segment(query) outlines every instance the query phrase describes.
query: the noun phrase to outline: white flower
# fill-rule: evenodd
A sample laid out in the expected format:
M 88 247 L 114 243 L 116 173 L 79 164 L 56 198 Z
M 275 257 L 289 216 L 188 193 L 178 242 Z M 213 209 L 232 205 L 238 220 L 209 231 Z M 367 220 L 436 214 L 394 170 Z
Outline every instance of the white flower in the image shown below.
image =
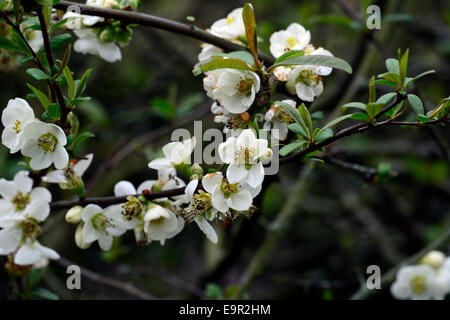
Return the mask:
M 245 70 L 229 69 L 218 69 L 207 73 L 203 81 L 207 95 L 213 99 L 218 101 L 228 112 L 236 114 L 242 113 L 248 110 L 254 101 L 256 94 L 260 89 L 260 80 L 257 74 L 251 71 Z
M 180 232 L 181 232 L 184 227 L 184 222 L 183 218 L 177 216 L 170 210 L 161 206 L 154 204 L 150 204 L 150 205 L 144 216 L 144 231 L 148 242 L 149 241 L 160 241 L 161 245 L 164 245 L 166 239 L 172 238 Z
M 431 266 L 436 270 L 440 269 L 444 263 L 445 259 L 445 255 L 441 251 L 433 250 L 429 252 L 421 259 L 421 263 L 426 264 Z
M 245 35 L 245 27 L 242 16 L 242 8 L 237 8 L 228 14 L 226 18 L 220 19 L 213 24 L 210 29 L 210 32 L 216 36 L 230 40 L 233 40 L 237 38 Z
M 115 62 L 121 60 L 122 58 L 121 52 L 119 46 L 113 42 L 104 42 L 100 41 L 94 31 L 90 29 L 83 29 L 79 30 L 73 30 L 79 39 L 74 43 L 74 50 L 83 54 L 88 54 L 99 55 L 103 59 L 108 62 Z
M 114 195 L 117 196 L 135 195 L 140 194 L 145 190 L 149 190 L 151 191 L 153 186 L 155 182 L 155 180 L 146 180 L 138 186 L 137 190 L 130 181 L 120 181 L 114 185 Z
M 43 36 L 42 32 L 38 30 L 27 29 L 24 33 L 25 37 L 26 37 L 27 41 L 31 48 L 35 53 L 39 51 L 43 46 L 44 45 Z
M 199 228 L 206 236 L 211 242 L 216 243 L 218 240 L 217 235 L 214 229 L 202 214 L 195 216 L 194 220 Z M 193 206 L 194 194 L 197 188 L 198 184 L 198 180 L 196 179 L 189 182 L 185 189 L 185 194 L 174 203 L 177 206 L 188 203 Z
M 295 68 L 289 73 L 288 78 L 286 85 L 287 90 L 292 94 L 296 94 L 302 101 L 312 102 L 316 97 L 320 96 L 323 91 L 323 83 L 320 76 L 317 72 L 317 68 L 310 66 L 301 66 Z
M 36 240 L 36 236 L 40 233 L 39 223 L 43 221 L 48 217 L 50 210 L 47 199 L 39 199 L 29 204 L 25 209 L 22 215 L 18 216 L 11 216 L 7 219 L 0 220 L 0 227 L 3 228 L 0 232 L 0 254 L 5 255 L 16 252 L 15 255 L 14 263 L 18 265 L 31 265 L 37 263 L 43 258 L 58 259 L 59 255 L 53 250 L 43 246 Z
M 165 145 L 162 149 L 163 153 L 165 157 L 156 159 L 151 161 L 148 165 L 151 168 L 157 170 L 170 168 L 178 165 L 190 163 L 190 156 L 196 144 L 196 140 L 194 136 L 190 139 L 185 140 L 182 142 L 172 142 Z
M 205 190 L 211 194 L 211 203 L 215 209 L 222 213 L 226 213 L 229 209 L 233 209 L 237 211 L 245 211 L 249 209 L 252 203 L 253 197 L 257 195 L 261 189 L 261 186 L 253 188 L 245 184 L 236 183 L 232 184 L 224 178 L 221 172 L 206 174 L 202 180 L 202 184 Z
M 198 56 L 198 60 L 201 61 L 209 59 L 212 57 L 217 55 L 223 53 L 223 50 L 213 45 L 204 43 L 206 44 L 202 44 L 202 49 Z
M 71 11 L 67 11 L 63 16 L 62 20 L 69 18 L 70 20 L 66 23 L 66 27 L 70 29 L 81 29 L 81 22 L 87 26 L 92 26 L 99 22 L 105 21 L 103 17 L 84 15 Z M 119 3 L 115 0 L 87 0 L 85 5 L 103 8 L 111 8 Z M 77 17 L 79 19 L 73 19 Z
M 111 249 L 114 236 L 119 236 L 126 232 L 130 227 L 124 219 L 122 215 L 122 210 L 121 205 L 114 205 L 103 209 L 99 206 L 94 204 L 89 204 L 83 209 L 82 216 L 82 220 L 84 223 L 82 234 L 83 243 L 87 244 L 92 243 L 98 240 L 99 245 L 101 249 L 106 251 Z
M 271 131 L 271 137 L 277 140 L 282 141 L 286 139 L 288 134 L 288 129 L 287 125 L 293 121 L 289 115 L 284 109 L 279 107 L 279 105 L 275 104 L 266 112 L 264 117 L 265 121 L 263 128 Z M 288 99 L 280 101 L 286 104 L 291 108 L 296 109 L 296 105 L 295 101 Z
M 431 266 L 425 265 L 418 265 L 414 266 L 401 267 L 396 276 L 396 280 L 391 287 L 391 294 L 397 299 L 427 300 L 434 299 L 439 299 L 441 295 L 440 289 L 437 285 L 437 281 L 435 272 Z
M 41 170 L 49 167 L 53 163 L 57 169 L 62 169 L 66 167 L 69 159 L 67 151 L 64 147 L 67 142 L 66 136 L 63 130 L 57 125 L 45 123 L 39 121 L 35 121 L 28 124 L 25 128 L 23 134 L 24 143 L 21 149 L 23 155 L 31 158 L 30 163 L 30 167 L 34 170 Z
M 32 188 L 33 184 L 33 180 L 28 176 L 29 172 L 27 171 L 20 171 L 15 174 L 13 181 L 8 181 L 4 179 L 0 179 L 0 195 L 3 199 L 0 199 L 0 221 L 13 218 L 22 218 L 26 208 L 37 202 L 45 202 L 45 206 L 44 210 L 49 211 L 49 204 L 52 198 L 50 193 L 47 189 L 40 187 Z
M 305 47 L 309 44 L 311 37 L 310 32 L 306 30 L 303 26 L 297 23 L 293 23 L 285 30 L 283 30 L 273 33 L 270 38 L 270 51 L 275 58 L 279 57 L 285 53 L 291 50 L 296 50 L 300 51 L 305 49 Z
M 234 137 L 228 138 L 225 142 L 220 144 L 219 147 L 218 152 L 221 159 L 224 163 L 229 164 L 226 174 L 228 182 L 232 184 L 239 183 L 247 183 L 250 187 L 255 188 L 262 184 L 264 177 L 264 169 L 262 163 L 258 160 L 266 153 L 268 145 L 268 141 L 264 139 L 257 139 L 254 133 L 250 128 L 242 131 L 238 138 Z
M 71 189 L 83 184 L 82 183 L 82 177 L 84 173 L 90 165 L 93 159 L 93 154 L 88 154 L 85 158 L 80 160 L 75 163 L 70 163 L 70 165 L 62 170 L 56 170 L 52 171 L 42 178 L 43 181 L 49 183 L 59 183 L 62 189 Z
M 6 107 L 3 111 L 1 120 L 4 127 L 5 127 L 2 134 L 2 144 L 3 144 L 10 149 L 10 153 L 14 153 L 20 150 L 22 146 L 24 141 L 22 138 L 24 128 L 31 122 L 35 121 L 35 116 L 33 110 L 26 101 L 20 98 L 16 98 L 14 99 L 10 99 Z

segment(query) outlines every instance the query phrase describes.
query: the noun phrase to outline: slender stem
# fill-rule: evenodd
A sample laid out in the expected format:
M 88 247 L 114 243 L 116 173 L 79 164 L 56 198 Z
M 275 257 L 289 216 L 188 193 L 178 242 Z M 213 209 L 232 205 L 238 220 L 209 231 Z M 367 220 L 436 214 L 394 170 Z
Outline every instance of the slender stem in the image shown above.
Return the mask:
M 116 279 L 111 278 L 97 273 L 84 267 L 80 267 L 81 275 L 92 281 L 97 283 L 101 285 L 106 285 L 111 287 L 122 291 L 134 297 L 144 300 L 153 300 L 157 298 L 144 291 L 136 287 L 129 283 L 122 282 Z M 62 257 L 56 261 L 58 264 L 66 268 L 71 265 L 76 265 L 76 264 Z
M 109 9 L 89 6 L 69 1 L 61 1 L 60 3 L 55 5 L 54 8 L 62 10 L 66 10 L 72 6 L 80 8 L 80 14 L 103 17 L 120 21 L 130 24 L 137 24 L 160 29 L 187 36 L 194 38 L 207 43 L 212 44 L 226 51 L 238 51 L 242 50 L 249 51 L 249 49 L 243 46 L 239 45 L 227 40 L 216 36 L 192 24 L 188 24 L 177 22 L 172 20 L 138 12 Z M 258 52 L 259 58 L 268 64 L 273 64 L 274 58 L 261 52 Z

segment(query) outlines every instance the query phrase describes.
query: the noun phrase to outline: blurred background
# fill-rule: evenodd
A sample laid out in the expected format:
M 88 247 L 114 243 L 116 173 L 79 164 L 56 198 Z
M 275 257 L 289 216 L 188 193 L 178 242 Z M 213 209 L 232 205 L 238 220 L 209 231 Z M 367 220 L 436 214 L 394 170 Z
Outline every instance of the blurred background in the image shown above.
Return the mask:
M 231 298 L 239 289 L 244 299 L 348 299 L 358 290 L 368 265 L 379 265 L 382 273 L 435 240 L 449 228 L 450 198 L 448 128 L 413 128 L 391 127 L 345 138 L 327 149 L 328 163 L 295 163 L 283 166 L 278 175 L 265 177 L 263 192 L 254 200 L 260 211 L 249 220 L 239 219 L 224 229 L 215 224 L 220 241 L 217 245 L 210 243 L 195 225 L 187 225 L 182 233 L 162 246 L 156 243 L 146 247 L 136 246 L 133 233 L 129 232 L 118 241 L 110 252 L 102 252 L 96 244 L 84 251 L 77 248 L 73 239 L 75 227 L 64 222 L 64 212 L 53 212 L 44 225 L 42 242 L 58 251 L 66 260 L 50 263 L 40 284 L 64 299 L 133 299 L 137 296 L 100 281 L 82 279 L 82 290 L 67 291 L 65 263 L 73 262 L 105 277 L 132 284 L 153 297 L 165 299 Z M 194 120 L 203 120 L 203 128 L 216 127 L 209 110 L 211 102 L 204 93 L 201 77 L 193 77 L 191 70 L 201 48 L 197 40 L 145 27 L 138 27 L 130 45 L 122 50 L 123 60 L 112 65 L 97 57 L 72 53 L 70 68 L 79 77 L 88 68 L 93 68 L 86 92 L 93 100 L 78 106 L 77 113 L 81 122 L 81 131 L 95 132 L 95 137 L 84 144 L 81 154 L 95 153 L 94 161 L 84 177 L 89 196 L 112 196 L 114 183 L 127 179 L 137 185 L 144 180 L 157 178 L 155 172 L 147 168 L 148 161 L 160 154 L 160 148 L 169 141 L 172 130 L 181 126 L 192 130 Z M 324 47 L 350 63 L 355 71 L 352 77 L 336 70 L 326 79 L 325 92 L 311 106 L 312 110 L 322 112 L 326 117 L 338 111 L 343 104 L 352 101 L 367 101 L 368 78 L 385 71 L 384 59 L 396 56 L 397 48 L 410 49 L 408 75 L 415 75 L 433 68 L 437 72 L 418 81 L 414 89 L 429 110 L 450 93 L 450 1 L 376 1 L 382 12 L 381 30 L 368 31 L 365 25 L 365 10 L 371 1 L 318 0 L 290 1 L 253 0 L 262 50 L 268 53 L 270 35 L 296 21 L 311 31 L 313 45 Z M 232 10 L 243 5 L 244 1 L 164 0 L 144 0 L 140 11 L 184 22 L 187 16 L 194 16 L 196 25 L 206 28 Z M 0 74 L 0 105 L 4 108 L 10 98 L 27 96 L 25 66 L 18 66 L 14 72 Z M 22 167 L 20 155 L 9 155 L 7 148 L 0 146 L 0 176 L 10 179 Z M 70 199 L 74 195 L 51 186 L 54 199 Z M 384 286 L 372 299 L 392 299 Z M 388 92 L 387 87 L 378 86 L 378 95 Z M 448 241 L 439 248 L 449 254 Z M 33 99 L 36 114 L 42 113 Z M 362 165 L 356 169 L 351 163 Z

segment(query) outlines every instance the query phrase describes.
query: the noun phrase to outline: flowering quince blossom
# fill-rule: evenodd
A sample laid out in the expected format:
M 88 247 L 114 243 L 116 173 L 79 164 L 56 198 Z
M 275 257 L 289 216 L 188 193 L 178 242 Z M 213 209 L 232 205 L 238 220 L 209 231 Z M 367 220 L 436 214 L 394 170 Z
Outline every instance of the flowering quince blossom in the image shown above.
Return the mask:
M 126 230 L 134 228 L 133 224 L 126 221 L 123 216 L 121 205 L 113 205 L 103 209 L 99 206 L 94 204 L 88 204 L 83 210 L 81 216 L 83 222 L 82 237 L 82 242 L 86 244 L 92 243 L 98 240 L 99 245 L 101 249 L 106 251 L 111 249 L 114 236 L 119 236 L 126 232 Z
M 242 14 L 243 8 L 236 8 L 228 14 L 226 18 L 220 19 L 213 23 L 210 29 L 211 33 L 219 37 L 229 40 L 233 40 L 245 35 L 245 26 L 243 21 Z
M 255 188 L 262 184 L 264 177 L 264 170 L 263 165 L 259 159 L 267 153 L 268 141 L 264 139 L 257 139 L 254 133 L 251 129 L 244 129 L 238 138 L 233 137 L 228 138 L 225 142 L 220 144 L 219 147 L 218 152 L 221 159 L 224 163 L 229 164 L 226 174 L 228 182 L 232 184 L 239 183 L 247 183 L 250 187 Z
M 24 213 L 28 206 L 34 205 L 37 202 L 43 202 L 47 205 L 43 208 L 48 211 L 49 209 L 49 204 L 52 198 L 50 193 L 46 188 L 40 187 L 32 188 L 33 184 L 33 180 L 28 176 L 29 172 L 27 171 L 20 171 L 15 174 L 13 181 L 8 181 L 4 179 L 0 179 L 0 196 L 2 197 L 0 200 L 0 221 L 15 218 L 20 218 Z
M 35 121 L 28 124 L 25 128 L 23 134 L 24 143 L 21 149 L 23 155 L 31 158 L 30 163 L 30 167 L 34 170 L 41 170 L 49 167 L 53 163 L 57 169 L 63 169 L 68 165 L 69 157 L 65 147 L 67 140 L 65 133 L 59 126 L 38 121 Z
M 22 138 L 24 128 L 31 122 L 35 121 L 35 116 L 33 110 L 25 100 L 20 98 L 16 98 L 14 99 L 10 99 L 6 107 L 3 111 L 1 120 L 4 127 L 5 127 L 2 133 L 2 144 L 3 144 L 10 149 L 10 153 L 14 153 L 20 150 L 24 142 Z
M 295 121 L 281 108 L 277 104 L 273 104 L 269 110 L 265 113 L 264 118 L 265 122 L 263 128 L 269 130 L 271 130 L 271 134 L 274 139 L 282 141 L 286 139 L 288 135 L 288 129 L 287 125 Z M 296 109 L 296 105 L 295 101 L 289 99 L 285 99 L 287 100 L 280 101 L 286 104 L 291 108 Z
M 202 184 L 205 190 L 211 194 L 211 202 L 213 207 L 221 213 L 227 213 L 231 209 L 238 211 L 246 211 L 251 207 L 253 196 L 259 192 L 256 187 L 252 192 L 249 187 L 243 184 L 237 183 L 232 184 L 224 178 L 221 172 L 206 174 L 202 180 Z
M 224 68 L 211 71 L 206 73 L 206 76 L 203 80 L 203 84 L 208 96 L 213 99 L 218 101 L 221 106 L 228 112 L 236 114 L 242 113 L 248 110 L 254 101 L 256 94 L 260 89 L 260 80 L 257 74 L 251 71 Z
M 270 51 L 272 55 L 276 58 L 291 50 L 296 50 L 300 51 L 305 49 L 305 47 L 309 44 L 311 37 L 310 32 L 306 30 L 303 26 L 297 23 L 293 23 L 285 30 L 283 30 L 273 33 L 270 38 Z
M 183 230 L 184 226 L 184 219 L 178 216 L 173 212 L 169 209 L 153 203 L 150 203 L 144 215 L 144 224 L 143 228 L 147 242 L 156 241 L 160 241 L 161 245 L 164 245 L 166 239 L 171 239 Z
M 43 181 L 49 183 L 58 183 L 62 189 L 72 189 L 83 185 L 82 178 L 83 175 L 90 165 L 93 159 L 93 154 L 89 154 L 83 159 L 79 160 L 75 162 L 71 162 L 69 166 L 61 170 L 56 170 L 52 171 L 43 177 L 42 178 Z
M 427 265 L 418 265 L 414 266 L 406 266 L 401 268 L 396 275 L 396 279 L 391 288 L 392 295 L 397 299 L 427 300 L 432 299 L 442 299 L 442 294 L 437 282 L 436 274 L 431 266 Z
M 38 52 L 44 45 L 43 36 L 42 32 L 38 30 L 32 30 L 28 29 L 25 33 L 25 37 L 27 38 L 27 41 L 31 48 L 34 52 Z
M 43 246 L 35 239 L 40 233 L 39 224 L 47 218 L 50 212 L 49 202 L 46 198 L 49 194 L 42 192 L 42 197 L 35 199 L 26 207 L 21 215 L 14 216 L 10 215 L 8 218 L 0 219 L 0 226 L 2 229 L 0 232 L 0 255 L 7 255 L 15 252 L 14 263 L 18 265 L 32 265 L 46 258 L 51 259 L 58 259 L 59 255 L 52 249 Z
M 201 45 L 202 49 L 198 56 L 198 60 L 201 61 L 203 61 L 211 58 L 212 57 L 217 55 L 223 53 L 223 50 L 213 45 L 204 43 L 204 44 Z
M 173 167 L 184 164 L 190 164 L 190 156 L 195 147 L 196 143 L 195 137 L 190 138 L 192 139 L 187 139 L 182 142 L 171 142 L 165 145 L 162 149 L 163 153 L 165 157 L 156 159 L 151 161 L 148 165 L 151 168 L 157 170 L 163 169 L 167 169 Z
M 104 42 L 99 39 L 96 34 L 92 29 L 82 29 L 80 30 L 73 30 L 76 35 L 79 39 L 74 43 L 74 50 L 83 54 L 88 54 L 99 55 L 103 59 L 108 62 L 112 63 L 121 60 L 122 58 L 121 52 L 119 46 L 113 42 Z

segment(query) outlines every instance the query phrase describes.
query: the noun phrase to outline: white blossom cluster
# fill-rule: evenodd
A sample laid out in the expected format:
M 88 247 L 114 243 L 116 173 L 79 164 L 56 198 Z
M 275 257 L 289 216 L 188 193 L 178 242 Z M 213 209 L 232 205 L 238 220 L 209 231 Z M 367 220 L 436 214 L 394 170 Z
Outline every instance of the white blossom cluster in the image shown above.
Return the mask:
M 394 298 L 399 299 L 426 300 L 442 300 L 446 295 L 450 293 L 450 257 L 446 257 L 441 251 L 431 251 L 422 259 L 420 264 L 416 265 L 405 266 L 399 269 L 397 273 L 395 282 L 391 286 L 391 292 Z

